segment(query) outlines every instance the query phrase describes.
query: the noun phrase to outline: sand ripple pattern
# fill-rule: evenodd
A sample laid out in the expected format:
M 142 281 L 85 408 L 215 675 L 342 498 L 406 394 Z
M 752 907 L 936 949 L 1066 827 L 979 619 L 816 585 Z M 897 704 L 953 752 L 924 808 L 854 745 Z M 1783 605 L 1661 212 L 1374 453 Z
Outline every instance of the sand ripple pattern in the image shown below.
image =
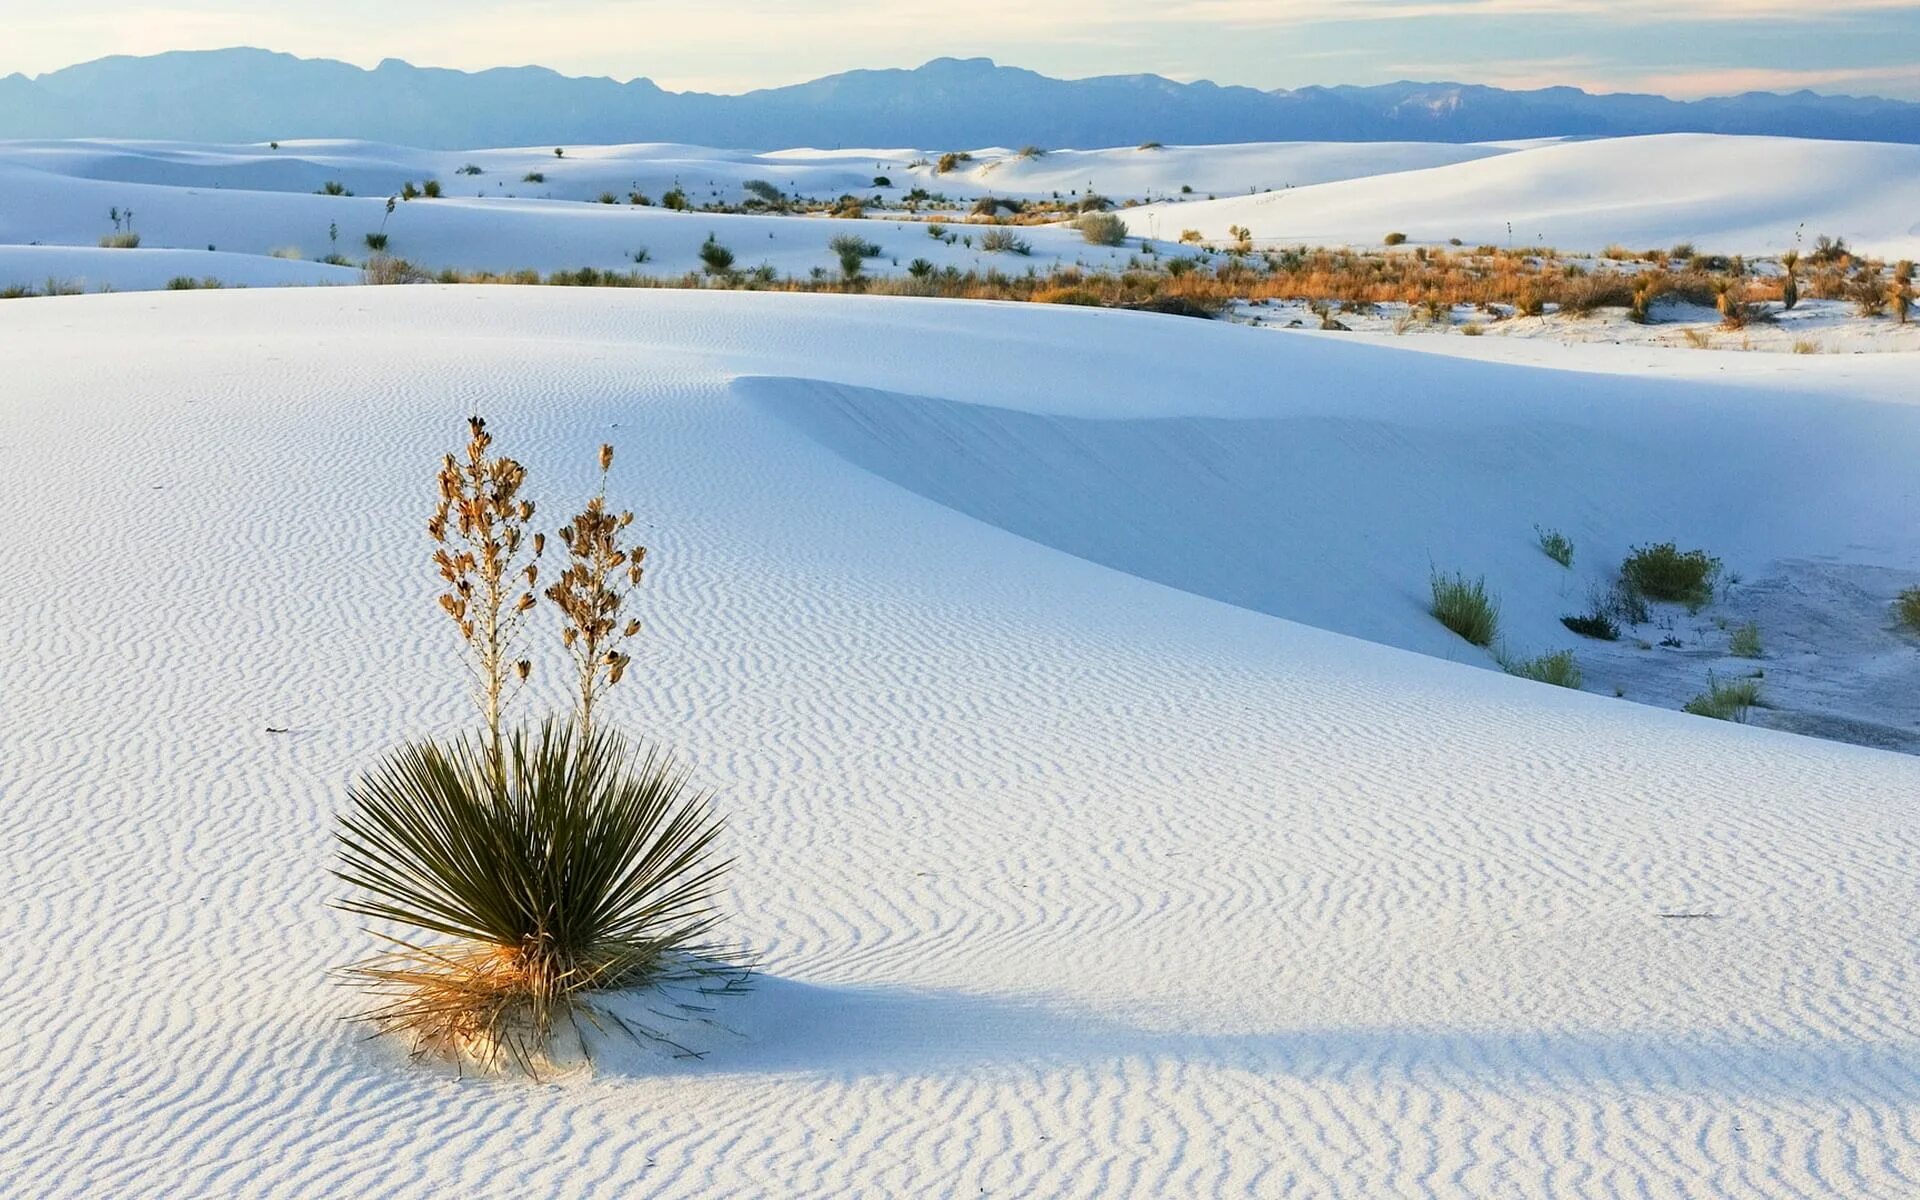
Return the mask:
M 12 1197 L 622 1196 L 1905 1197 L 1920 1193 L 1920 1047 L 1915 1028 L 1919 760 L 1566 694 L 1302 626 L 1087 562 L 971 518 L 851 465 L 735 389 L 743 373 L 919 391 L 1037 394 L 1135 377 L 1150 391 L 1205 372 L 1270 376 L 1314 344 L 1133 318 L 814 298 L 402 288 L 27 301 L 0 308 L 0 512 L 8 552 L 0 580 L 0 1117 L 0 1193 Z M 616 486 L 650 525 L 649 632 L 619 718 L 687 754 L 732 816 L 734 934 L 761 954 L 766 974 L 698 1065 L 640 1056 L 582 1080 L 457 1080 L 359 1037 L 327 972 L 365 947 L 354 921 L 327 908 L 330 822 L 352 777 L 398 737 L 466 719 L 444 629 L 426 604 L 423 520 L 433 461 L 476 407 L 535 468 L 534 492 L 552 512 L 589 486 L 595 445 L 621 444 Z M 1071 339 L 1105 321 L 1131 321 L 1101 349 Z

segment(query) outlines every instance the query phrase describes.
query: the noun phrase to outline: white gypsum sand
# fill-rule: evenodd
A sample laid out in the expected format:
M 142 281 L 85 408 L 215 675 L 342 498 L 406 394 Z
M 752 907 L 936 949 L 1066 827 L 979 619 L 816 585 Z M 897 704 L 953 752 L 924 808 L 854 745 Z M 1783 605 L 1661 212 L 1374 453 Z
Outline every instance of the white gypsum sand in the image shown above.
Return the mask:
M 873 298 L 516 288 L 414 288 L 85 296 L 0 305 L 9 381 L 0 402 L 9 570 L 1 575 L 0 803 L 8 936 L 0 945 L 9 1063 L 0 1189 L 9 1195 L 771 1195 L 1907 1196 L 1920 1186 L 1912 877 L 1920 761 L 1505 678 L 1424 614 L 1426 562 L 1489 574 L 1517 640 L 1546 649 L 1561 582 L 1530 540 L 1534 520 L 1564 525 L 1595 563 L 1639 539 L 1672 535 L 1743 564 L 1807 555 L 1920 572 L 1911 465 L 1920 433 L 1906 355 L 1817 360 L 1666 354 L 1617 369 L 1546 370 L 1138 314 Z M 758 988 L 725 1008 L 699 1063 L 634 1053 L 581 1080 L 457 1080 L 340 1021 L 355 1003 L 326 973 L 368 950 L 356 921 L 327 908 L 330 825 L 351 780 L 397 740 L 471 720 L 424 556 L 432 465 L 478 407 L 554 512 L 586 490 L 603 439 L 652 550 L 635 668 L 607 717 L 680 748 L 730 816 L 732 932 L 762 959 Z M 1447 337 L 1446 350 L 1484 356 L 1539 348 Z M 1286 450 L 1250 480 L 1244 443 Z
M 1187 229 L 1221 245 L 1245 228 L 1260 249 L 1301 244 L 1377 247 L 1390 231 L 1416 242 L 1595 252 L 1616 241 L 1639 251 L 1688 241 L 1717 254 L 1773 254 L 1828 234 L 1881 257 L 1920 256 L 1910 197 L 1920 181 L 1920 146 L 1723 135 L 1664 136 L 1457 146 L 1426 143 L 1286 143 L 1051 151 L 1037 157 L 990 147 L 940 173 L 940 151 L 893 149 L 752 153 L 672 145 L 537 147 L 443 152 L 348 140 L 235 146 L 94 140 L 0 142 L 0 287 L 43 287 L 42 261 L 21 258 L 16 247 L 86 248 L 88 260 L 63 266 L 89 290 L 164 287 L 168 268 L 143 257 L 153 250 L 364 261 L 367 234 L 385 234 L 389 252 L 430 271 L 636 271 L 671 277 L 702 270 L 701 245 L 712 235 L 746 272 L 764 267 L 779 277 L 840 276 L 833 238 L 852 235 L 879 247 L 860 267 L 867 276 L 901 276 L 920 258 L 933 268 L 1021 274 L 1063 268 L 1122 269 L 1192 252 L 1176 244 Z M 1132 234 L 1124 246 L 1094 245 L 1064 223 L 1012 229 L 1030 253 L 986 250 L 981 227 L 961 220 L 980 196 L 1076 203 L 1092 191 L 1116 204 L 1154 202 L 1116 210 Z M 880 200 L 864 220 L 741 212 L 673 212 L 660 205 L 676 186 L 692 205 L 742 205 L 756 179 L 793 198 Z M 205 261 L 169 264 L 238 284 L 351 281 L 349 268 Z M 124 259 L 91 257 L 129 209 L 142 246 Z M 444 195 L 385 206 L 405 185 L 433 179 Z M 898 207 L 913 188 L 944 196 L 909 214 Z M 919 216 L 945 216 L 953 240 L 932 238 Z M 333 182 L 353 195 L 316 194 Z

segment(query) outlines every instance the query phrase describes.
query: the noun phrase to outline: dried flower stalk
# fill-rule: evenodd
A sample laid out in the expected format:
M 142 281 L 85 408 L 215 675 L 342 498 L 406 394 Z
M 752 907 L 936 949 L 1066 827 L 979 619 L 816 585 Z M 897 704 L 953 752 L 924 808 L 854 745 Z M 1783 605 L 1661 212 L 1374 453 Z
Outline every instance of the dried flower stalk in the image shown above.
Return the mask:
M 523 685 L 531 673 L 531 661 L 515 657 L 522 620 L 533 605 L 543 536 L 526 532 L 535 510 L 532 502 L 519 497 L 527 472 L 517 460 L 491 455 L 492 440 L 481 417 L 473 416 L 464 461 L 451 454 L 445 456 L 438 476 L 439 502 L 427 528 L 436 545 L 433 560 L 447 588 L 438 602 L 455 624 L 468 648 L 468 664 L 487 729 L 488 747 L 497 780 L 503 777 L 501 716 L 510 699 L 508 675 Z
M 562 642 L 573 658 L 578 676 L 577 722 L 583 736 L 591 735 L 596 700 L 602 692 L 621 681 L 631 660 L 620 646 L 640 630 L 638 619 L 620 620 L 629 593 L 642 582 L 645 547 L 623 547 L 621 539 L 635 517 L 630 511 L 612 514 L 605 505 L 606 482 L 613 460 L 613 446 L 603 445 L 599 450 L 600 490 L 559 534 L 568 556 L 567 566 L 545 593 L 563 615 Z

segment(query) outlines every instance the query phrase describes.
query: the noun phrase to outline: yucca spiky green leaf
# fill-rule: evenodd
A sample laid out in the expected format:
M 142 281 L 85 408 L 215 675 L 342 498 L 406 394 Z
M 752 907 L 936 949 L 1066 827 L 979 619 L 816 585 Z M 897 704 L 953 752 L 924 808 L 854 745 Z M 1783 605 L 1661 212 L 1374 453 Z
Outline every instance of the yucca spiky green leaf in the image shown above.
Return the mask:
M 602 731 L 583 737 L 565 723 L 550 723 L 506 737 L 501 778 L 483 741 L 419 742 L 401 748 L 356 787 L 338 829 L 338 877 L 354 890 L 338 904 L 347 911 L 459 940 L 467 946 L 418 945 L 398 937 L 404 965 L 383 961 L 359 970 L 378 987 L 409 994 L 372 1017 L 432 1038 L 428 1025 L 453 1025 L 445 1010 L 467 1008 L 466 1030 L 496 1035 L 521 1005 L 531 1022 L 531 1046 L 544 1040 L 556 1012 L 576 990 L 642 983 L 671 957 L 707 952 L 698 942 L 715 925 L 714 894 L 725 865 L 712 854 L 721 823 L 669 757 L 651 749 L 639 754 L 619 735 Z M 484 1001 L 489 1015 L 475 1018 L 472 1008 Z

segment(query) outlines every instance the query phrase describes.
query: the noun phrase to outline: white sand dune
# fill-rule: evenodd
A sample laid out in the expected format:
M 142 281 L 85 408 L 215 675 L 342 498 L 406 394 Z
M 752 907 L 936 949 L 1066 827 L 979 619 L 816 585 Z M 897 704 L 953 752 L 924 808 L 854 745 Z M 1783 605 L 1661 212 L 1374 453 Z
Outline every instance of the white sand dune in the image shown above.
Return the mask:
M 682 186 L 696 203 L 741 201 L 752 178 L 807 196 L 899 194 L 912 185 L 939 190 L 960 206 L 984 193 L 1015 197 L 1101 193 L 1117 201 L 1171 197 L 1192 186 L 1195 197 L 1122 210 L 1135 236 L 1169 244 L 1190 228 L 1216 241 L 1245 226 L 1263 243 L 1377 243 L 1391 230 L 1417 241 L 1541 245 L 1593 252 L 1614 241 L 1641 248 L 1689 239 L 1714 252 L 1769 253 L 1828 232 L 1878 254 L 1920 254 L 1920 147 L 1702 135 L 1491 145 L 1285 143 L 1053 152 L 1033 158 L 994 148 L 942 175 L 914 150 L 791 151 L 761 154 L 674 145 L 544 148 L 435 152 L 367 142 L 292 142 L 273 147 L 101 141 L 0 141 L 0 245 L 94 246 L 111 229 L 109 210 L 132 211 L 145 247 L 263 256 L 275 251 L 364 258 L 367 233 L 386 232 L 392 252 L 431 270 L 634 270 L 669 276 L 701 269 L 700 246 L 711 234 L 736 255 L 736 265 L 796 276 L 841 269 L 829 242 L 850 233 L 879 245 L 865 272 L 895 276 L 921 258 L 938 267 L 1017 273 L 1066 265 L 1125 267 L 1142 246 L 1098 247 L 1067 226 L 1021 228 L 1030 257 L 930 239 L 923 224 L 884 217 L 861 221 L 740 214 L 678 213 L 624 202 L 637 189 L 657 202 L 669 186 Z M 101 260 L 86 275 L 97 284 L 128 290 L 155 286 L 155 272 L 133 261 Z M 287 268 L 233 263 L 228 282 L 316 282 Z M 386 196 L 431 176 L 445 185 L 445 198 L 405 203 L 388 218 Z M 0 287 L 38 285 L 19 265 L 0 257 Z M 344 184 L 354 196 L 315 194 L 329 180 Z
M 8 1071 L 0 1191 L 10 1196 L 721 1195 L 1908 1197 L 1920 1190 L 1920 1048 L 1912 1018 L 1920 760 L 1564 691 L 1295 623 L 1293 616 L 1444 654 L 1419 610 L 1428 559 L 1497 574 L 1528 637 L 1557 570 L 1528 545 L 1531 520 L 1564 520 L 1601 553 L 1637 536 L 1709 537 L 1734 560 L 1821 553 L 1918 577 L 1911 355 L 1716 376 L 1705 354 L 1559 372 L 1137 314 L 847 297 L 478 287 L 81 296 L 1 305 L 0 498 L 11 555 L 0 581 L 0 849 Z M 475 408 L 534 470 L 532 493 L 555 513 L 589 487 L 594 446 L 619 444 L 613 489 L 641 512 L 651 553 L 637 681 L 613 697 L 619 721 L 680 747 L 730 815 L 732 929 L 765 968 L 696 1064 L 635 1053 L 584 1079 L 457 1081 L 340 1022 L 355 1001 L 326 978 L 370 943 L 328 900 L 329 825 L 349 782 L 398 739 L 469 719 L 423 560 L 431 466 Z
M 1133 233 L 1171 238 L 1186 228 L 1223 240 L 1234 225 L 1250 229 L 1258 242 L 1376 245 L 1390 232 L 1404 232 L 1412 242 L 1546 246 L 1591 251 L 1617 241 L 1637 250 L 1688 241 L 1720 253 L 1771 253 L 1810 243 L 1819 234 L 1842 236 L 1863 250 L 1882 255 L 1920 256 L 1920 146 L 1697 134 L 1672 134 L 1549 144 L 1475 161 L 1279 192 L 1135 209 L 1124 214 Z

